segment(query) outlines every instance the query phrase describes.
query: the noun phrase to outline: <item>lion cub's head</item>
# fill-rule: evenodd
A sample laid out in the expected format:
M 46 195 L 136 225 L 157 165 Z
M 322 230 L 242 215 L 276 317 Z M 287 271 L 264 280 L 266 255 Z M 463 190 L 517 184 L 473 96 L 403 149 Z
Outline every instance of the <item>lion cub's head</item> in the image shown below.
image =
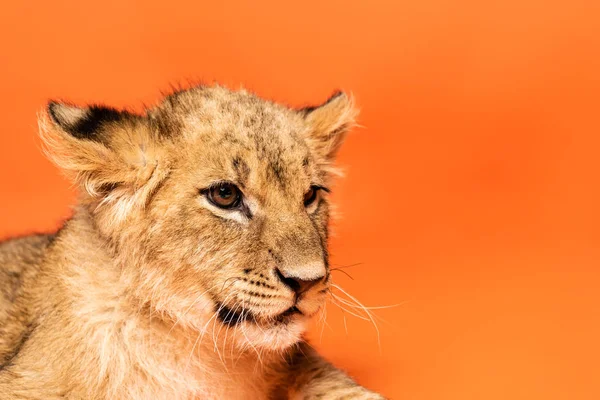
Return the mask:
M 327 256 L 328 193 L 333 159 L 356 115 L 351 99 L 340 92 L 320 106 L 296 110 L 261 99 L 244 91 L 234 92 L 221 87 L 199 87 L 173 94 L 141 115 L 99 106 L 81 107 L 51 102 L 41 132 L 52 159 L 82 186 L 82 206 L 91 214 L 94 227 L 106 241 L 122 272 L 123 280 L 134 297 L 160 314 L 182 325 L 201 331 L 216 323 L 241 345 L 283 348 L 298 341 L 308 318 L 318 312 L 325 300 L 330 279 Z

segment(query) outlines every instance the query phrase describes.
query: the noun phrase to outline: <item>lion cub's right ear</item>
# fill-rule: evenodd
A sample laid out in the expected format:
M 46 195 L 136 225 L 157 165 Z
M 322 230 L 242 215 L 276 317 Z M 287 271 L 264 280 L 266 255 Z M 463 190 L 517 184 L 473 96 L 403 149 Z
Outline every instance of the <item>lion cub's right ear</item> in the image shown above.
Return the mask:
M 348 131 L 356 125 L 355 121 L 358 114 L 358 110 L 355 106 L 353 97 L 342 92 L 337 92 L 324 103 L 318 106 L 305 108 L 300 110 L 310 128 L 310 132 L 307 139 L 315 154 L 328 163 L 332 162 L 335 156 L 342 144 Z
M 100 106 L 79 107 L 51 101 L 48 105 L 48 113 L 54 123 L 64 131 L 79 139 L 88 139 L 95 140 L 100 132 L 102 127 L 108 124 L 122 122 L 128 119 L 132 119 L 133 115 L 124 111 L 118 111 L 112 108 Z
M 53 161 L 74 180 L 93 198 L 97 198 L 105 203 L 117 203 L 123 199 L 129 204 L 144 203 L 144 195 L 151 191 L 168 173 L 161 158 L 163 150 L 146 117 L 102 106 L 92 106 L 82 107 L 56 102 L 50 102 L 45 113 L 39 119 L 40 133 L 47 155 Z

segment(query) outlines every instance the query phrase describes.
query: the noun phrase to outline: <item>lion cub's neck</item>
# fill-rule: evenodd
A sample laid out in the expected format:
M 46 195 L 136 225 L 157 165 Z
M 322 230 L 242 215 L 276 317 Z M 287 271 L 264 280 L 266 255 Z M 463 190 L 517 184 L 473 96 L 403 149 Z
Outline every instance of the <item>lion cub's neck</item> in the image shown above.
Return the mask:
M 265 398 L 270 389 L 263 384 L 265 376 L 275 370 L 281 356 L 265 354 L 259 359 L 252 350 L 242 353 L 229 347 L 224 351 L 210 339 L 211 332 L 203 333 L 175 325 L 173 321 L 153 311 L 149 305 L 142 305 L 130 295 L 134 290 L 121 279 L 119 267 L 111 255 L 106 242 L 99 237 L 86 214 L 81 211 L 60 233 L 49 253 L 46 267 L 56 269 L 59 273 L 49 271 L 40 278 L 57 290 L 47 291 L 52 301 L 45 300 L 54 309 L 44 310 L 53 314 L 54 320 L 39 323 L 39 347 L 52 346 L 64 347 L 64 357 L 45 366 L 62 370 L 65 374 L 48 374 L 56 376 L 63 375 L 69 381 L 52 383 L 59 387 L 71 387 L 74 392 L 86 398 L 180 399 L 203 398 L 223 398 L 232 399 Z M 50 343 L 44 344 L 45 336 Z

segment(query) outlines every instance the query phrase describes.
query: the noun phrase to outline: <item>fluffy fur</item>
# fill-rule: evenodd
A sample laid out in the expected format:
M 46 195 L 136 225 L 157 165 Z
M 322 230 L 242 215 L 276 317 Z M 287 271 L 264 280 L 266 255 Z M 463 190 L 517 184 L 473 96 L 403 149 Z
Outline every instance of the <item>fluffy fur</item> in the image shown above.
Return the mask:
M 74 215 L 57 234 L 18 238 L 0 244 L 0 399 L 381 399 L 320 358 L 302 339 L 307 320 L 320 311 L 331 286 L 326 248 L 329 207 L 326 193 L 333 172 L 332 161 L 357 113 L 351 98 L 339 92 L 321 106 L 295 110 L 257 97 L 244 91 L 236 92 L 218 86 L 193 88 L 172 94 L 140 115 L 101 106 L 80 107 L 52 102 L 40 119 L 41 135 L 49 157 L 80 186 L 81 197 Z M 205 191 L 221 182 L 232 182 L 243 192 L 243 209 L 224 209 L 214 206 Z M 316 201 L 305 205 L 304 197 L 311 187 L 318 189 Z

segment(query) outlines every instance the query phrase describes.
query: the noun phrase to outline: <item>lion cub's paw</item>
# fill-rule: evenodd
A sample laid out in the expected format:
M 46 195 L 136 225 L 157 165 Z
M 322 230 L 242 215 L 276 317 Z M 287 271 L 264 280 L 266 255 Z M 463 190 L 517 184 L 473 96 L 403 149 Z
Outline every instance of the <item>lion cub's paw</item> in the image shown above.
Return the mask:
M 389 400 L 381 395 L 361 387 L 354 387 L 350 388 L 335 389 L 322 393 L 313 396 L 309 399 L 334 400 Z

